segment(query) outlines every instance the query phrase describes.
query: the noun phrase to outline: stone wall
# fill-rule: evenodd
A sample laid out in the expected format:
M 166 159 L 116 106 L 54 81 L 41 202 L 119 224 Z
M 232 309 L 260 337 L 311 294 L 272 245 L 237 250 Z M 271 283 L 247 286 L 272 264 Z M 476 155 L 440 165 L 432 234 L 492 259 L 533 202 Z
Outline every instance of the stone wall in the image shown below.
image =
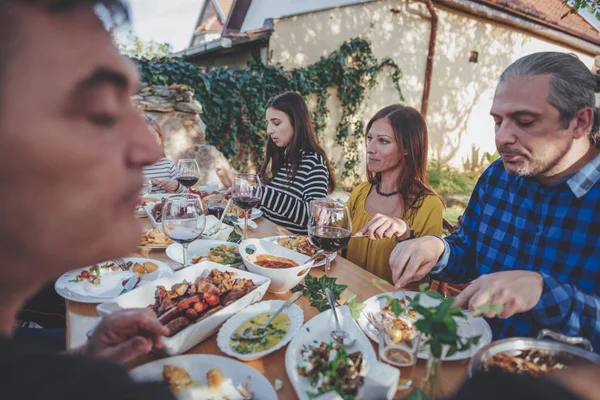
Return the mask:
M 141 89 L 132 99 L 136 107 L 155 118 L 163 131 L 165 155 L 174 162 L 181 158 L 196 158 L 201 170 L 198 186 L 202 186 L 207 182 L 217 182 L 222 187 L 229 187 L 233 176 L 235 172 L 223 154 L 213 146 L 205 144 L 205 131 L 206 127 L 201 118 L 202 108 L 199 102 L 195 100 L 193 89 L 183 85 L 160 86 L 143 84 Z
M 164 138 L 164 148 L 166 156 L 174 161 L 182 157 L 183 153 L 195 145 L 205 143 L 205 125 L 201 119 L 202 107 L 194 98 L 194 90 L 182 85 L 158 86 L 142 85 L 142 89 L 133 98 L 134 104 L 140 109 L 154 117 L 163 130 Z

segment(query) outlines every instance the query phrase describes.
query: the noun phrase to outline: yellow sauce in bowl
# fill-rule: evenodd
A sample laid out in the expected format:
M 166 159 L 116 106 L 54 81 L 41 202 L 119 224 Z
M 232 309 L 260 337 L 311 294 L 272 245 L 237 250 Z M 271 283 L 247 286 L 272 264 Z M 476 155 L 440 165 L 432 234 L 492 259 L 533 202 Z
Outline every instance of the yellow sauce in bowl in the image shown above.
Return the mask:
M 238 336 L 247 328 L 264 324 L 272 316 L 273 312 L 266 312 L 253 317 L 242 324 L 235 330 L 230 340 L 230 346 L 232 350 L 240 354 L 245 354 L 258 353 L 270 349 L 280 342 L 290 329 L 290 320 L 288 315 L 284 312 L 278 315 L 267 327 L 267 335 L 261 339 L 255 340 L 248 340 L 242 339 Z

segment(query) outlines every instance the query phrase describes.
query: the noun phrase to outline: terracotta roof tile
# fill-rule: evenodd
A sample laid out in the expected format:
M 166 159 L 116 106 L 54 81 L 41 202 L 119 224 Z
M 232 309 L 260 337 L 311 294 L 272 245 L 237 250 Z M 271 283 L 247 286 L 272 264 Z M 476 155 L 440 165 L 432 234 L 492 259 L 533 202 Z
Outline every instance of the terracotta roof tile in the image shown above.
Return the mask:
M 568 32 L 574 35 L 595 43 L 600 45 L 600 32 L 597 30 L 580 15 L 576 13 L 571 14 L 561 19 L 570 9 L 562 0 L 479 0 L 479 2 L 486 3 L 520 14 L 530 17 Z

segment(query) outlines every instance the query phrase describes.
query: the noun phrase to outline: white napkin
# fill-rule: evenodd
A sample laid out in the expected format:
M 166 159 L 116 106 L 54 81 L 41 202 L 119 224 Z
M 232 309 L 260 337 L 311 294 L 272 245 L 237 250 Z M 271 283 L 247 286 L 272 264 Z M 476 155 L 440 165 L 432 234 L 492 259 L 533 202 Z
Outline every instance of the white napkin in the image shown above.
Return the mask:
M 79 282 L 68 282 L 64 287 L 74 293 L 84 296 L 88 296 L 106 298 L 113 298 L 117 296 L 122 292 L 123 288 L 122 282 L 127 280 L 133 276 L 133 272 L 129 271 L 102 271 L 99 285 L 95 285 L 86 280 Z M 74 273 L 71 279 L 75 279 L 76 275 Z

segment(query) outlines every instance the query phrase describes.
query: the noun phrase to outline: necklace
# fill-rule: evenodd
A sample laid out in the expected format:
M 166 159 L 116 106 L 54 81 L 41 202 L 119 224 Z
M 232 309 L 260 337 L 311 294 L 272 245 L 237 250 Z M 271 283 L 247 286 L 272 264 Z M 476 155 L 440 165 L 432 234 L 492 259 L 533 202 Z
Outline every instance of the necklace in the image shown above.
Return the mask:
M 390 197 L 399 193 L 401 192 L 398 190 L 393 192 L 387 193 L 380 191 L 380 183 L 377 183 L 376 187 L 376 191 L 378 195 L 385 197 Z

